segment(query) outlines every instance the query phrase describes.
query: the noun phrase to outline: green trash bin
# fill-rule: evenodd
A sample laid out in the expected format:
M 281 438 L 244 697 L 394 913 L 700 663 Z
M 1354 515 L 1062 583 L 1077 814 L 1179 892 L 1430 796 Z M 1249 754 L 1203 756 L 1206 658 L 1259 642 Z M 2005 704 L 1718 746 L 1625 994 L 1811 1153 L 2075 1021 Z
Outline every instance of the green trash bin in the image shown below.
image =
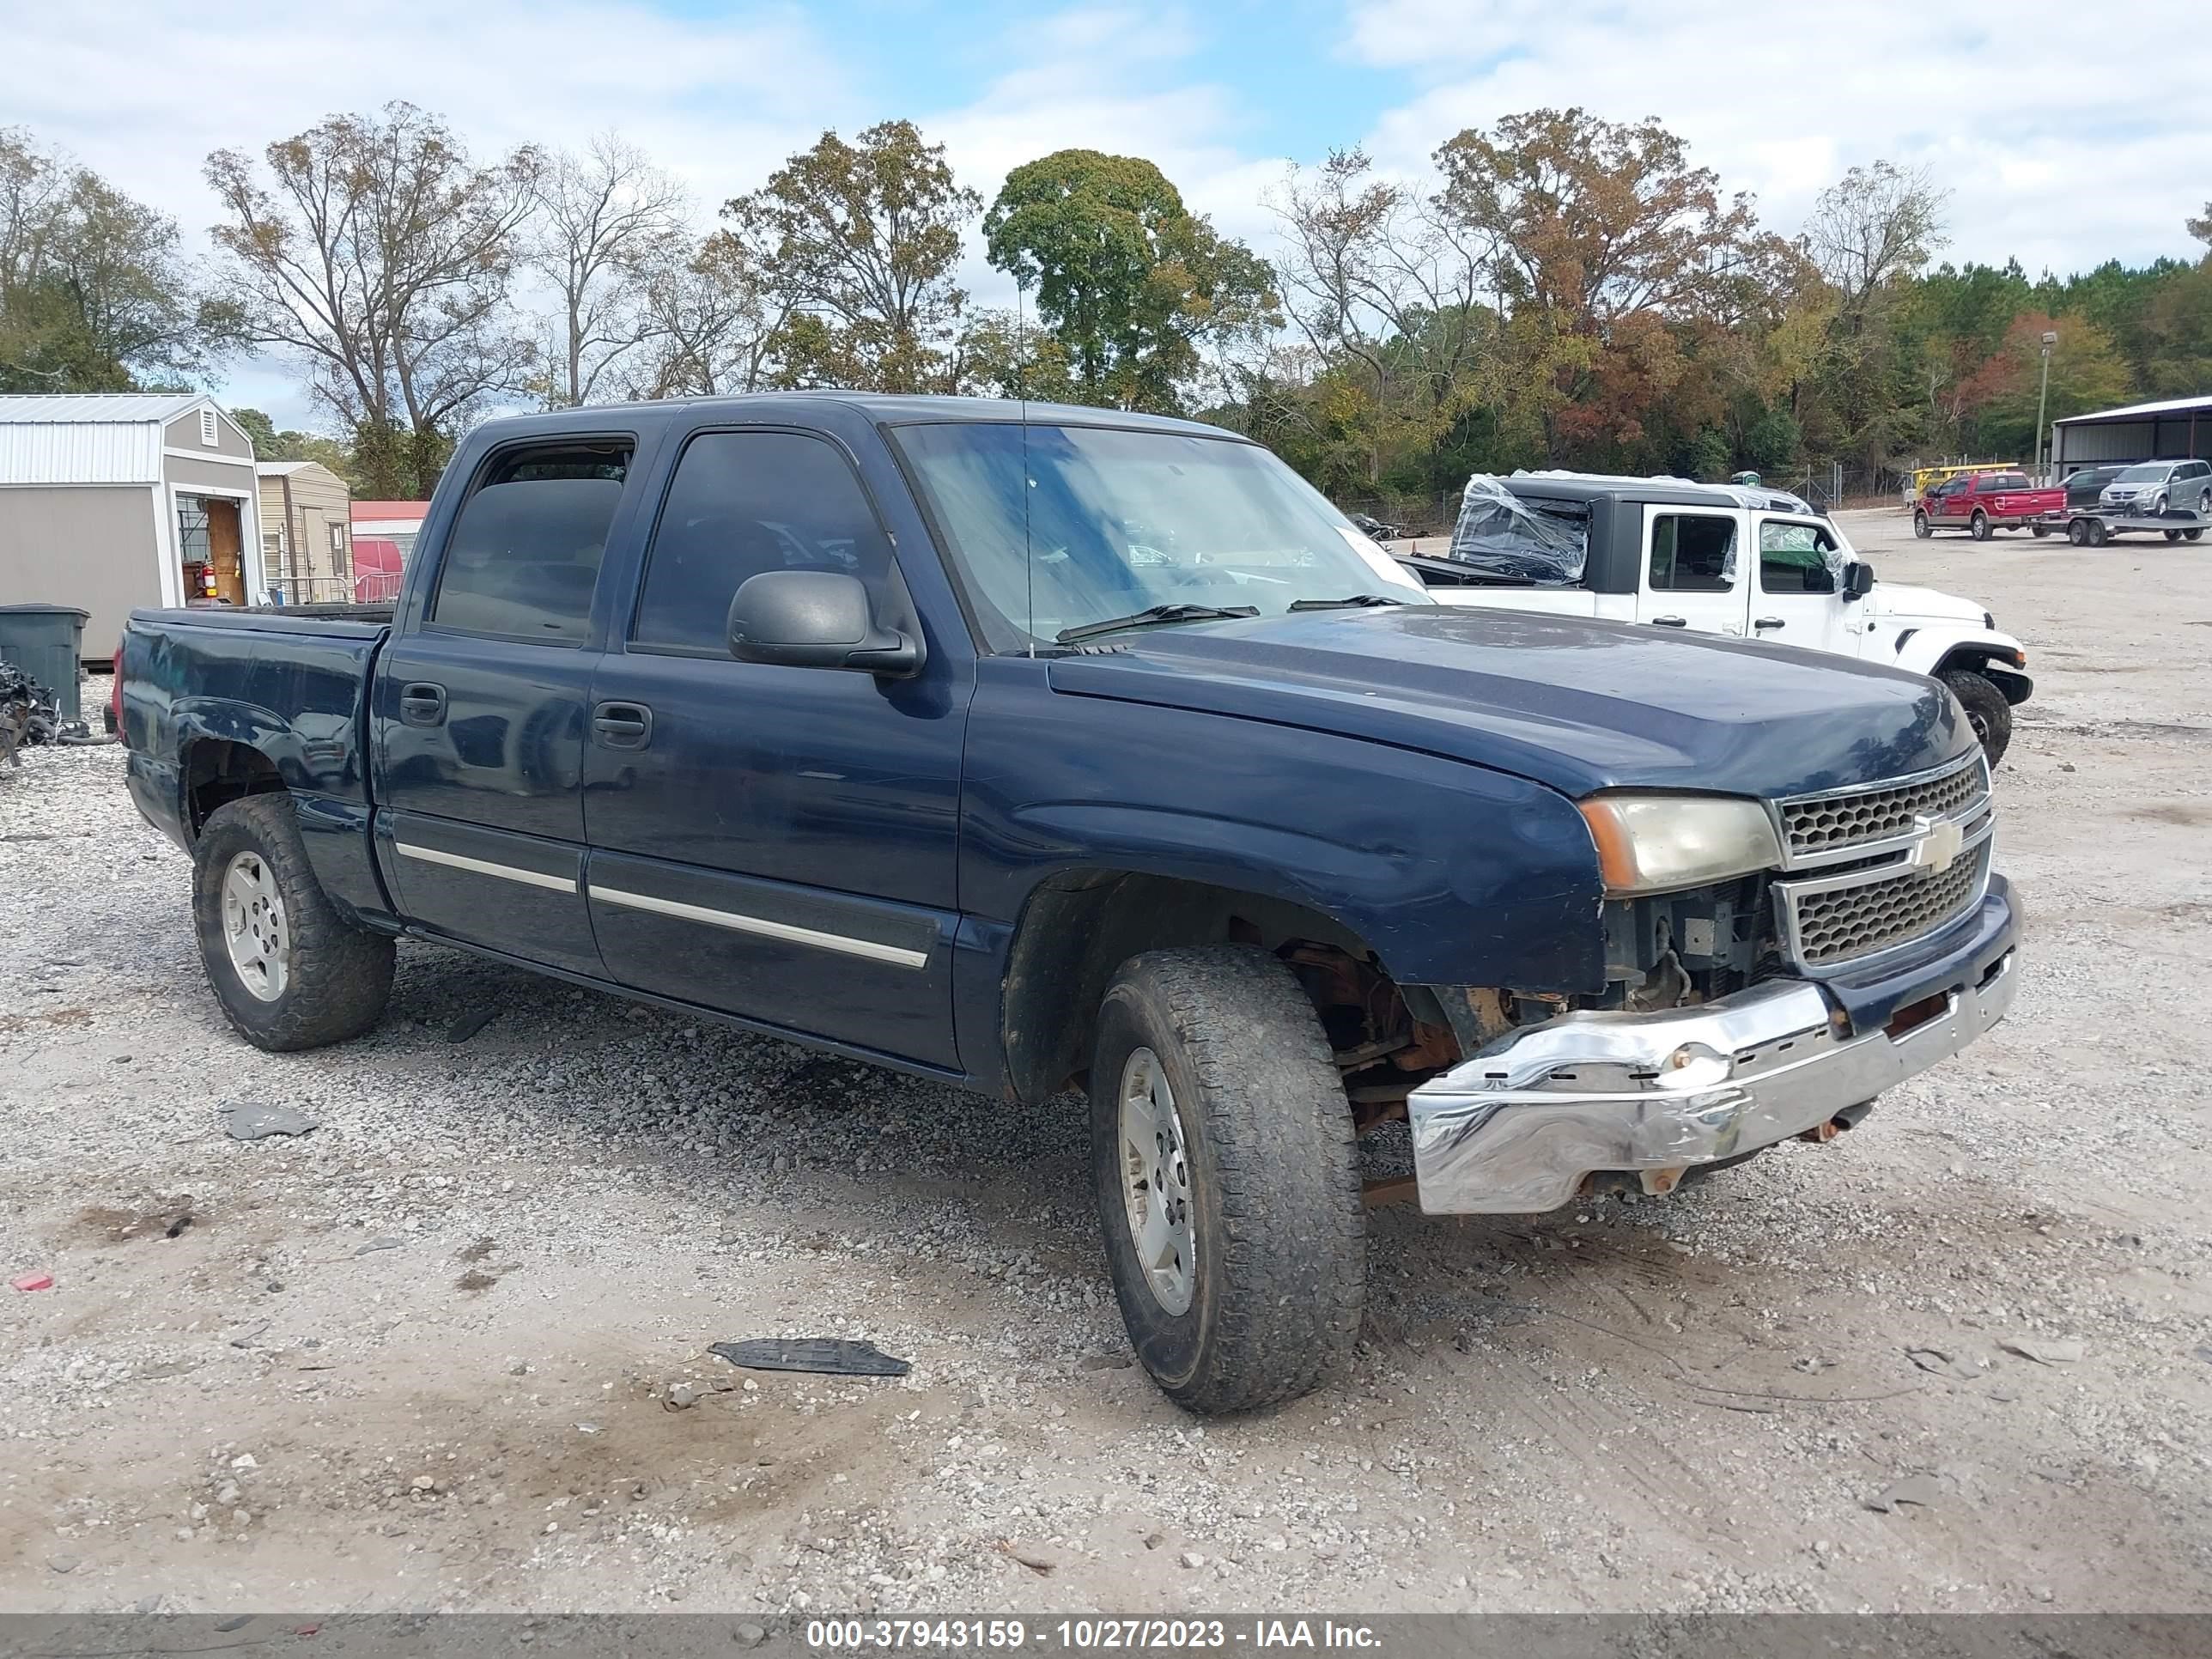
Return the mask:
M 9 661 L 35 681 L 55 693 L 59 719 L 72 721 L 82 720 L 80 678 L 81 641 L 89 613 L 79 608 L 49 603 L 0 605 L 0 658 Z

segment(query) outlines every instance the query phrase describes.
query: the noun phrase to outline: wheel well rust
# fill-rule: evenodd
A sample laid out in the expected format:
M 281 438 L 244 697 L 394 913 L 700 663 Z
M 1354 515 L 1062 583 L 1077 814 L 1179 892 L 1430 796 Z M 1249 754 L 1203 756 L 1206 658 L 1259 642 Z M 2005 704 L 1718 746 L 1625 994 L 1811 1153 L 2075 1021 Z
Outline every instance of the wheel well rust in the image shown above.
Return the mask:
M 210 817 L 222 805 L 255 794 L 282 792 L 287 787 L 275 764 L 265 753 L 246 744 L 211 738 L 192 742 L 183 757 L 182 790 L 185 823 L 195 838 Z
M 1179 946 L 1236 943 L 1268 950 L 1286 963 L 1307 992 L 1351 1084 L 1368 1067 L 1406 1085 L 1459 1055 L 1453 1024 L 1424 987 L 1401 990 L 1366 943 L 1328 916 L 1293 902 L 1227 887 L 1108 868 L 1064 871 L 1040 884 L 1027 902 L 1009 951 L 1000 1007 L 1007 1091 L 1013 1098 L 1033 1103 L 1081 1080 L 1094 1042 L 1097 1011 L 1115 970 L 1142 951 Z

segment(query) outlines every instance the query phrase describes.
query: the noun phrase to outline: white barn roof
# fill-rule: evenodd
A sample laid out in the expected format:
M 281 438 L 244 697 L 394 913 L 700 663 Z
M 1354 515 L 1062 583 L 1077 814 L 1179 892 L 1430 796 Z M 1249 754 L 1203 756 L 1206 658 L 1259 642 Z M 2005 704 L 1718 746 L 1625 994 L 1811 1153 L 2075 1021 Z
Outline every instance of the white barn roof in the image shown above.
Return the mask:
M 170 422 L 213 400 L 202 393 L 118 393 L 75 395 L 0 395 L 0 484 L 152 484 L 161 480 L 164 428 Z
M 2055 421 L 2052 424 L 2060 426 L 2148 418 L 2167 415 L 2185 415 L 2194 411 L 2212 416 L 2212 394 L 2142 404 L 2075 416 Z

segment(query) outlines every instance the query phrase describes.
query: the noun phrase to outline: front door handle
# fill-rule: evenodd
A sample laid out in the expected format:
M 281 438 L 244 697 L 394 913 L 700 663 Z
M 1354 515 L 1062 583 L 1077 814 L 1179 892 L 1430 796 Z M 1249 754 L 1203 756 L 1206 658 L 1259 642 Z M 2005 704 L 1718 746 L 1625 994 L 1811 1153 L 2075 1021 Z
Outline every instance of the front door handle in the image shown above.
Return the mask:
M 443 724 L 447 712 L 447 693 L 442 686 L 429 683 L 408 683 L 402 685 L 399 696 L 400 717 L 403 723 L 416 726 L 428 727 Z
M 639 750 L 649 745 L 653 720 L 651 708 L 639 702 L 606 702 L 595 705 L 592 724 L 595 740 L 603 747 L 621 750 Z
M 1784 618 L 1770 617 L 1756 619 L 1753 625 L 1756 629 L 1781 629 L 1786 625 Z
M 1687 618 L 1678 616 L 1661 616 L 1651 619 L 1652 625 L 1674 628 L 1683 628 L 1687 626 Z

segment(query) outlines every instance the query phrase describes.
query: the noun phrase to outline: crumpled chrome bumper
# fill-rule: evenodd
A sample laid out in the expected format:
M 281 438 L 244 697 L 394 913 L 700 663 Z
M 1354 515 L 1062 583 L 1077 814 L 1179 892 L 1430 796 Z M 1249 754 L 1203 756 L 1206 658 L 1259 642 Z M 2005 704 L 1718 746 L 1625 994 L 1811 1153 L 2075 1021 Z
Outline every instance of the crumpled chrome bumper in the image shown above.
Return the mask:
M 1805 980 L 1770 981 L 1710 1004 L 1650 1013 L 1577 1012 L 1519 1030 L 1413 1091 L 1409 1111 L 1420 1206 L 1429 1213 L 1540 1212 L 1568 1202 L 1592 1170 L 1673 1171 L 1749 1152 L 1819 1127 L 1964 1048 L 2005 1015 L 2016 986 L 2016 951 L 2007 951 L 1969 988 L 1899 1016 L 1890 1029 L 1844 1037 L 1825 992 Z

